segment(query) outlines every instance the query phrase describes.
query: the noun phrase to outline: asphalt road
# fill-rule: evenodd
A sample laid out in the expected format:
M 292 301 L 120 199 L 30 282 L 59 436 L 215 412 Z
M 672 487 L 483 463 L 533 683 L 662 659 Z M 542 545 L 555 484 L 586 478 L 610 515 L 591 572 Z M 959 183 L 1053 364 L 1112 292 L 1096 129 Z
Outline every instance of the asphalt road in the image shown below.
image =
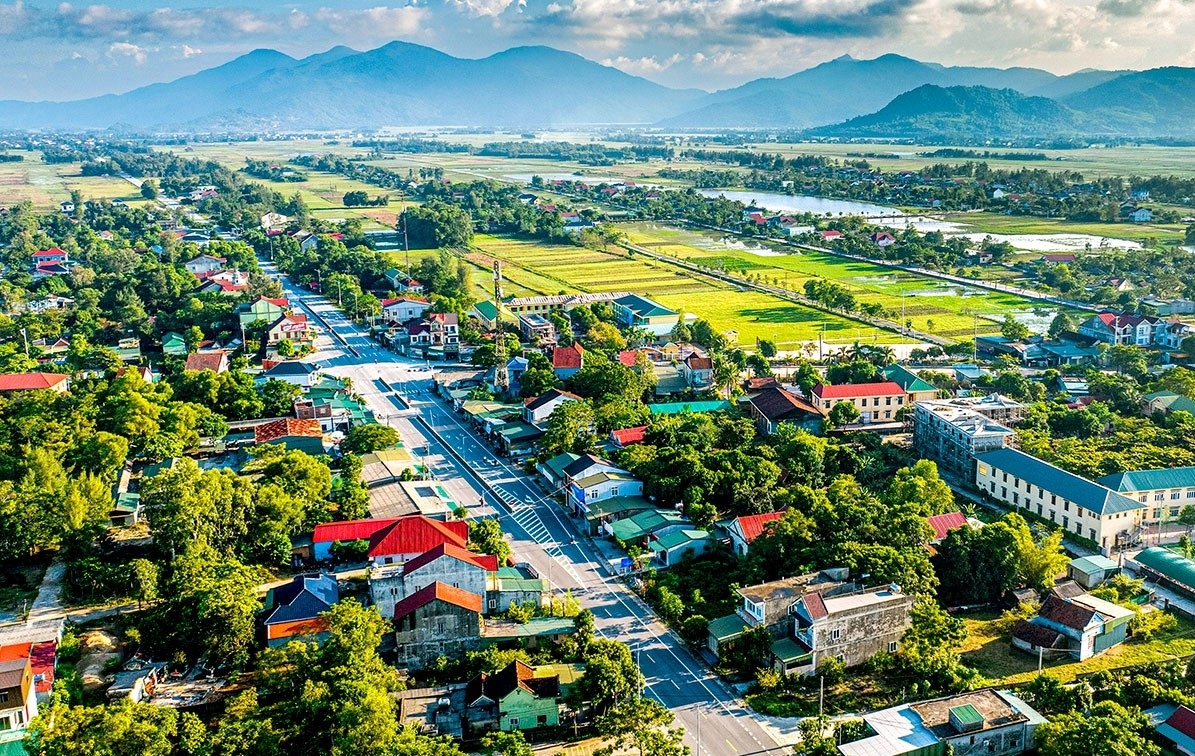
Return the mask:
M 695 753 L 724 756 L 786 752 L 767 729 L 687 649 L 621 581 L 609 578 L 599 565 L 603 557 L 574 527 L 565 513 L 536 484 L 508 465 L 431 393 L 434 369 L 423 362 L 404 358 L 380 347 L 321 296 L 306 292 L 280 277 L 288 297 L 341 339 L 310 358 L 324 366 L 329 374 L 348 377 L 379 419 L 397 429 L 408 447 L 424 453 L 424 460 L 457 501 L 470 507 L 472 516 L 498 516 L 510 538 L 515 558 L 529 562 L 560 591 L 569 591 L 584 606 L 594 612 L 597 632 L 630 645 L 646 679 L 645 693 L 670 707 L 687 731 L 686 740 Z M 411 409 L 403 410 L 387 387 L 393 387 Z M 497 493 L 501 503 L 476 480 L 479 476 Z M 429 434 L 415 419 L 421 416 L 437 434 Z M 268 262 L 262 266 L 271 276 L 278 273 Z M 450 455 L 435 435 L 453 448 Z

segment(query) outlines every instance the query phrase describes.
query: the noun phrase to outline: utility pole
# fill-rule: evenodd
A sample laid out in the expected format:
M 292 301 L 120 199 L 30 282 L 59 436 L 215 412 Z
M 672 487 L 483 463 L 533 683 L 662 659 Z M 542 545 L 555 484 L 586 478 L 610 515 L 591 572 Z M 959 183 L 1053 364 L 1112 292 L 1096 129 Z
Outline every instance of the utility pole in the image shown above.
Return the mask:
M 502 287 L 501 260 L 495 260 L 493 264 L 493 279 L 495 314 L 494 352 L 496 362 L 494 386 L 496 393 L 503 394 L 509 391 L 509 375 L 507 367 L 506 346 L 501 322 Z
M 409 278 L 411 274 L 409 251 L 409 244 L 407 230 L 407 220 L 405 214 L 405 191 L 400 190 L 401 204 L 401 211 L 400 216 L 402 223 L 402 228 L 405 258 L 405 273 Z
M 824 676 L 819 676 L 819 720 L 824 714 Z

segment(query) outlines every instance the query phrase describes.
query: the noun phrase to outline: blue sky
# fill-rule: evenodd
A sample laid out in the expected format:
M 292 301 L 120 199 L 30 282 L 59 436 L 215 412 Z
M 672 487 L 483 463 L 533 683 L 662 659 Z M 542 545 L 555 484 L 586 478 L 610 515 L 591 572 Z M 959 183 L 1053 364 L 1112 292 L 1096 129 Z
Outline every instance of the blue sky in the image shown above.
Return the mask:
M 462 57 L 482 57 L 515 45 L 542 44 L 568 50 L 667 85 L 719 89 L 761 76 L 782 76 L 843 54 L 867 58 L 890 52 L 951 65 L 1033 66 L 1064 73 L 1084 68 L 1145 68 L 1163 65 L 1195 65 L 1195 3 L 1190 0 L 705 0 L 411 0 L 405 3 L 232 0 L 224 4 L 183 0 L 169 4 L 115 0 L 90 4 L 28 0 L 0 0 L 0 99 L 68 99 L 129 89 L 195 72 L 264 46 L 300 57 L 343 44 L 363 51 L 396 39 L 426 44 Z

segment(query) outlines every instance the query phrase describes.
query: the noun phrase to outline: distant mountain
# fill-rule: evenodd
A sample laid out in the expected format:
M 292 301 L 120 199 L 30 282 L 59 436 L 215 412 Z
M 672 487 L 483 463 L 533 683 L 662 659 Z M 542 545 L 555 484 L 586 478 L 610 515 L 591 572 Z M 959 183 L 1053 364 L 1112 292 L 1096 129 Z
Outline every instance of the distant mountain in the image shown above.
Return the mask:
M 681 110 L 704 92 L 670 89 L 572 54 L 545 47 L 519 47 L 479 60 L 457 58 L 421 45 L 395 42 L 364 53 L 341 47 L 300 60 L 272 51 L 256 51 L 224 65 L 173 82 L 141 88 L 128 93 L 66 103 L 0 103 L 0 128 L 104 128 L 120 122 L 147 128 L 210 129 L 323 129 L 415 125 L 450 125 L 507 127 L 631 123 L 648 123 Z
M 700 100 L 694 109 L 662 121 L 661 126 L 700 128 L 770 127 L 807 128 L 841 121 L 878 110 L 899 95 L 926 84 L 942 86 L 981 86 L 1012 89 L 1025 93 L 1057 85 L 1062 78 L 1045 71 L 1029 68 L 1009 68 L 949 67 L 920 61 L 889 53 L 871 60 L 860 60 L 844 56 L 782 79 L 759 79 L 736 88 L 714 93 Z
M 1077 132 L 1080 119 L 1075 112 L 1051 99 L 1025 96 L 1014 90 L 975 86 L 942 87 L 934 85 L 924 85 L 898 96 L 876 113 L 850 119 L 843 123 L 811 130 L 814 135 L 853 138 L 945 139 L 957 143 L 1064 135 Z
M 1085 69 L 1068 75 L 1057 77 L 1041 86 L 1023 90 L 1018 90 L 1028 95 L 1046 97 L 1056 99 L 1066 97 L 1134 72 L 1122 70 L 1112 71 L 1089 69 Z
M 1087 115 L 1087 128 L 1095 131 L 1103 131 L 1131 136 L 1153 137 L 1195 137 L 1195 68 L 1164 67 L 1140 72 L 1131 72 L 1063 98 L 1060 102 Z

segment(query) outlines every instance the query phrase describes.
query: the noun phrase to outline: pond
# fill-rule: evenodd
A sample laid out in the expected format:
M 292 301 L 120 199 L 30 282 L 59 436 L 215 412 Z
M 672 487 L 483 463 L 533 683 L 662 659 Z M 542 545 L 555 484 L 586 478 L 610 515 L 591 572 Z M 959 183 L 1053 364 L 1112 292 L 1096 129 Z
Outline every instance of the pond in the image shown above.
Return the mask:
M 706 189 L 697 191 L 704 196 L 709 197 L 725 196 L 726 199 L 759 206 L 776 212 L 806 212 L 818 214 L 881 216 L 899 218 L 906 215 L 894 208 L 863 202 L 799 195 L 792 195 L 764 191 L 712 190 Z

